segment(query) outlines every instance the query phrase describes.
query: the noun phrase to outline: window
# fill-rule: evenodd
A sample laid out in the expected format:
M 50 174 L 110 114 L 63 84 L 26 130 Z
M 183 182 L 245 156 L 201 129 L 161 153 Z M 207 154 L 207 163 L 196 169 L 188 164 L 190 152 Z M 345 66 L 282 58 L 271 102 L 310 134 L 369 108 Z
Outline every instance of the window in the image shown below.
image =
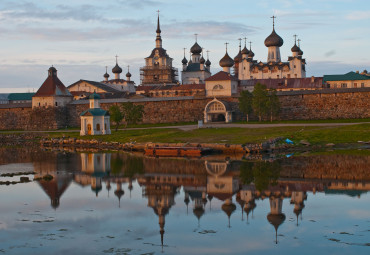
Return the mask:
M 361 88 L 364 88 L 365 86 L 365 84 L 363 83 L 361 83 Z
M 59 103 L 55 102 L 55 106 L 58 106 L 58 104 Z
M 341 86 L 341 88 L 347 88 L 347 83 L 342 83 Z
M 100 131 L 100 124 L 96 124 L 96 130 L 99 131 Z
M 354 88 L 357 88 L 357 83 L 354 83 Z
M 105 122 L 104 127 L 104 129 L 107 130 L 107 126 Z
M 219 90 L 224 89 L 222 85 L 218 84 L 214 86 L 213 89 L 214 90 Z

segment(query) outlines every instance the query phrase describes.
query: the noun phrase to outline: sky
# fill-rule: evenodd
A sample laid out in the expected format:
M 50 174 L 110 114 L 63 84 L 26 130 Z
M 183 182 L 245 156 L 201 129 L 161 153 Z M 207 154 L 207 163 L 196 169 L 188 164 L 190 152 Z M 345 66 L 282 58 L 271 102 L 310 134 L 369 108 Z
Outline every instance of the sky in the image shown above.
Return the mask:
M 229 43 L 228 48 L 229 56 L 234 57 L 238 52 L 239 38 L 248 37 L 247 42 L 251 41 L 256 60 L 267 61 L 267 49 L 264 45 L 264 40 L 272 32 L 272 15 L 276 16 L 276 32 L 285 40 L 281 50 L 282 61 L 286 61 L 294 44 L 294 34 L 298 34 L 307 64 L 307 76 L 321 76 L 325 74 L 338 74 L 359 70 L 370 69 L 370 53 L 368 49 L 370 38 L 370 0 L 261 0 L 257 1 L 241 0 L 222 1 L 218 0 L 94 0 L 0 0 L 0 93 L 36 91 L 46 78 L 48 68 L 52 65 L 57 68 L 59 78 L 67 86 L 81 79 L 101 81 L 107 65 L 109 74 L 113 77 L 111 70 L 115 64 L 115 56 L 118 55 L 118 63 L 123 69 L 123 77 L 127 71 L 127 65 L 130 65 L 131 79 L 140 85 L 139 68 L 144 66 L 144 58 L 149 56 L 155 45 L 157 10 L 160 10 L 160 17 L 163 46 L 173 61 L 174 65 L 180 72 L 184 49 L 189 60 L 189 50 L 196 40 L 194 34 L 198 34 L 198 43 L 209 52 L 212 74 L 222 69 L 218 63 L 225 53 L 225 42 Z

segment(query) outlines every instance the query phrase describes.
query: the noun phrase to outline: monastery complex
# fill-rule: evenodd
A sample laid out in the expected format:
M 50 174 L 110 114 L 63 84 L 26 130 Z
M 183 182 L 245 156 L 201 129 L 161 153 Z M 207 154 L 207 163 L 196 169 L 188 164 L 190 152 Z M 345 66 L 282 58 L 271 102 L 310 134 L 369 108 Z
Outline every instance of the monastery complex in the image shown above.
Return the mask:
M 309 65 L 300 46 L 300 40 L 295 37 L 290 56 L 282 57 L 279 50 L 285 42 L 278 34 L 273 15 L 272 32 L 266 37 L 264 44 L 267 48 L 265 61 L 255 59 L 250 42 L 248 48 L 246 38 L 242 47 L 242 39 L 239 39 L 239 50 L 234 58 L 230 57 L 227 42 L 225 54 L 218 63 L 223 70 L 215 73 L 207 52 L 199 45 L 196 36 L 194 44 L 190 48 L 190 55 L 188 60 L 184 49 L 184 55 L 181 61 L 182 68 L 180 72 L 173 65 L 174 61 L 163 47 L 159 15 L 158 14 L 155 41 L 155 46 L 145 59 L 140 71 L 140 81 L 139 85 L 132 81 L 129 66 L 127 66 L 127 73 L 122 77 L 123 70 L 119 65 L 117 55 L 115 65 L 112 69 L 113 77 L 109 74 L 107 66 L 102 81 L 80 80 L 66 87 L 58 78 L 56 68 L 52 66 L 48 71 L 46 80 L 36 93 L 24 93 L 17 95 L 13 93 L 6 98 L 0 98 L 0 129 L 51 129 L 72 126 L 81 126 L 81 133 L 102 134 L 111 132 L 106 126 L 109 121 L 109 107 L 125 102 L 144 105 L 144 123 L 162 123 L 195 121 L 212 122 L 217 121 L 230 122 L 245 118 L 238 106 L 238 99 L 242 90 L 252 91 L 257 83 L 265 84 L 268 90 L 276 90 L 281 106 L 280 119 L 321 119 L 370 118 L 370 76 L 366 71 L 335 75 L 325 75 L 321 77 L 306 77 L 306 69 Z M 99 107 L 91 106 L 89 99 L 98 100 Z

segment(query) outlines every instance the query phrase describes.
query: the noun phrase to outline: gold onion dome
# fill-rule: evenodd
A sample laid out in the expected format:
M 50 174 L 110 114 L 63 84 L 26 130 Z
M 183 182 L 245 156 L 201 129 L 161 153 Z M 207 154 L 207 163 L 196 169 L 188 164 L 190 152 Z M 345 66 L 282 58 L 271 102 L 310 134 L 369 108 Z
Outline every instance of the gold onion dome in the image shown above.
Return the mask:
M 272 33 L 266 38 L 264 43 L 266 47 L 270 47 L 274 46 L 277 47 L 281 47 L 283 44 L 283 39 L 276 33 L 274 29 L 273 29 Z
M 225 56 L 219 61 L 219 65 L 222 67 L 231 67 L 235 64 L 234 63 L 233 59 L 229 56 L 227 52 L 226 52 Z

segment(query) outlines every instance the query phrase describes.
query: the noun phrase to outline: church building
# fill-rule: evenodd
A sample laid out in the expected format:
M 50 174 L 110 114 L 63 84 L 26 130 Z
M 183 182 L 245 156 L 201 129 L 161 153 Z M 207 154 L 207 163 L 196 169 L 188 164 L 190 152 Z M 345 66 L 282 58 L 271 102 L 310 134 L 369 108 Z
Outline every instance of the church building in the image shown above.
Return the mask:
M 90 102 L 90 108 L 80 114 L 81 122 L 81 129 L 80 134 L 81 136 L 86 135 L 100 135 L 111 134 L 110 125 L 110 117 L 108 112 L 100 108 L 100 96 L 94 92 L 89 98 Z
M 159 18 L 159 14 L 158 14 L 156 35 L 156 47 L 152 51 L 149 57 L 145 58 L 145 66 L 141 68 L 140 67 L 141 85 L 145 86 L 162 85 L 173 85 L 178 83 L 177 76 L 177 68 L 172 67 L 172 63 L 173 59 L 168 55 L 166 51 L 162 46 L 161 32 Z
M 210 67 L 211 63 L 207 57 L 207 62 L 203 56 L 203 48 L 200 47 L 196 40 L 195 44 L 190 48 L 191 56 L 189 63 L 185 56 L 185 48 L 184 51 L 184 57 L 182 61 L 183 70 L 182 71 L 182 84 L 204 84 L 205 80 L 206 79 L 211 76 Z
M 283 39 L 275 32 L 274 17 L 273 15 L 273 31 L 265 40 L 264 44 L 268 49 L 268 53 L 267 62 L 258 61 L 253 59 L 254 53 L 246 48 L 246 44 L 241 52 L 239 47 L 239 54 L 235 57 L 236 62 L 234 67 L 235 73 L 240 80 L 259 79 L 268 79 L 291 78 L 306 78 L 306 72 L 305 68 L 306 62 L 302 57 L 303 53 L 299 46 L 299 39 L 298 42 L 298 46 L 296 39 L 294 45 L 291 49 L 292 53 L 287 62 L 282 62 L 280 52 L 280 48 L 283 44 Z
M 32 97 L 32 108 L 41 107 L 61 107 L 65 106 L 73 100 L 73 96 L 59 79 L 57 76 L 57 70 L 53 66 L 48 69 L 48 76 L 47 78 L 38 90 Z

